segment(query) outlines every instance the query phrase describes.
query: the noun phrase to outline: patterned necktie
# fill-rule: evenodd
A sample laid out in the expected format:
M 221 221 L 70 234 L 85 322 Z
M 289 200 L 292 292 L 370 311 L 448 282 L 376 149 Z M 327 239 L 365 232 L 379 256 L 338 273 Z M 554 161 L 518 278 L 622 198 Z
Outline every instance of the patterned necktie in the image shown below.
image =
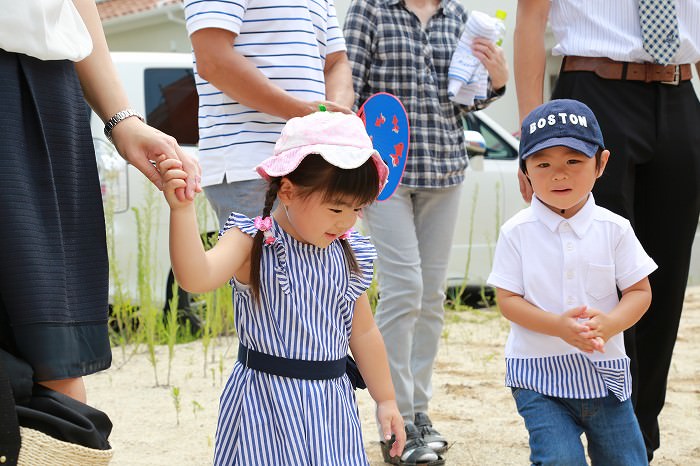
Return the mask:
M 639 0 L 639 15 L 644 49 L 652 56 L 657 63 L 665 65 L 669 63 L 680 46 L 678 27 L 678 22 L 676 14 L 675 0 Z

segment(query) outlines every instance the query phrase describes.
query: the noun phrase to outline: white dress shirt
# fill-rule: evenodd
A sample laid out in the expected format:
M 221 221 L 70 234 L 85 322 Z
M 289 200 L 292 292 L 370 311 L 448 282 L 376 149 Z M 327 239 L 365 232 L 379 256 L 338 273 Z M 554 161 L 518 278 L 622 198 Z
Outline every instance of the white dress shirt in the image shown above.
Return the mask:
M 565 55 L 599 57 L 607 57 L 613 60 L 631 62 L 651 62 L 655 61 L 642 46 L 642 36 L 638 13 L 638 0 L 552 0 L 549 20 L 556 42 L 552 51 L 553 55 Z M 680 47 L 670 64 L 700 63 L 700 0 L 676 0 L 676 10 L 678 18 L 680 41 Z

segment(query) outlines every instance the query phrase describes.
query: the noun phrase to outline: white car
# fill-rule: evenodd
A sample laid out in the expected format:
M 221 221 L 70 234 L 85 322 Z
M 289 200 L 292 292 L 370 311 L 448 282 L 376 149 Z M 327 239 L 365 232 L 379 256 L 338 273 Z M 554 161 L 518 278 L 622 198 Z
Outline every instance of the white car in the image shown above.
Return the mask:
M 172 294 L 172 278 L 168 250 L 168 207 L 162 195 L 133 167 L 127 166 L 104 136 L 102 122 L 93 114 L 91 123 L 102 187 L 110 249 L 110 300 L 121 299 L 136 304 L 147 301 L 162 308 Z M 517 177 L 517 139 L 482 112 L 475 112 L 466 119 L 465 126 L 471 163 L 466 175 L 448 271 L 447 279 L 449 288 L 480 294 L 491 267 L 493 254 L 500 225 L 525 205 L 519 192 Z M 198 101 L 192 70 L 192 55 L 183 53 L 113 52 L 112 57 L 133 107 L 144 114 L 148 123 L 175 137 L 186 152 L 196 154 Z M 197 197 L 201 234 L 212 236 L 218 232 L 217 221 L 204 196 Z M 700 260 L 694 250 L 691 279 L 700 277 L 697 271 Z M 186 293 L 180 292 L 180 307 L 188 302 Z

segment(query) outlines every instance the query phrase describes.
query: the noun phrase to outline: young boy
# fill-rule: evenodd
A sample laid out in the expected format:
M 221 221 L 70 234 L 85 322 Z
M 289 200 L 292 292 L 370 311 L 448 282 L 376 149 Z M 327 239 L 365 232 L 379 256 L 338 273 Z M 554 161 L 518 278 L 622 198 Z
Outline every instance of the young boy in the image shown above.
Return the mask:
M 580 435 L 586 433 L 589 457 L 594 465 L 647 465 L 646 452 L 630 399 L 631 388 L 629 362 L 625 352 L 622 332 L 640 319 L 652 301 L 648 275 L 658 267 L 644 251 L 627 220 L 595 204 L 591 191 L 596 179 L 602 175 L 610 153 L 606 150 L 598 123 L 591 110 L 581 102 L 561 99 L 551 101 L 536 108 L 523 121 L 519 153 L 521 169 L 531 183 L 534 193 L 531 205 L 514 216 L 502 226 L 488 283 L 496 288 L 497 301 L 502 313 L 512 324 L 506 347 L 506 386 L 511 387 L 515 402 L 529 432 L 530 460 L 533 464 L 586 465 L 586 459 Z

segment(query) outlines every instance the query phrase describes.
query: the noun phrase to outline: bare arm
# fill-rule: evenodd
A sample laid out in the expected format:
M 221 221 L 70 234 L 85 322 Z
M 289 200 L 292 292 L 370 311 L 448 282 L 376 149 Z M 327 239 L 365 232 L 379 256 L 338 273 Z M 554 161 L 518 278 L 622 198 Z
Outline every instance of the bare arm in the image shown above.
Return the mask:
M 532 110 L 537 106 L 543 103 L 543 88 L 546 56 L 545 51 L 544 37 L 550 6 L 550 0 L 518 0 L 516 23 L 514 34 L 514 72 L 519 111 L 520 121 Z
M 86 99 L 94 111 L 103 121 L 107 121 L 118 112 L 130 107 L 128 99 L 111 59 L 99 16 L 94 0 L 73 0 L 90 34 L 93 44 L 93 50 L 90 55 L 75 65 L 76 70 Z M 194 199 L 194 193 L 202 190 L 199 186 L 200 169 L 196 160 L 183 152 L 173 138 L 143 123 L 137 118 L 127 118 L 115 126 L 112 132 L 112 137 L 116 148 L 124 158 L 138 169 L 161 190 L 163 185 L 162 177 L 150 162 L 162 154 L 181 161 L 188 176 L 184 194 L 189 199 Z
M 395 393 L 390 373 L 386 351 L 382 337 L 374 321 L 367 295 L 363 293 L 357 300 L 354 313 L 350 343 L 350 348 L 370 394 L 377 404 L 377 416 L 380 423 L 385 440 L 389 439 L 392 433 L 397 437 L 391 451 L 393 455 L 401 455 L 405 442 L 405 433 L 402 418 L 395 401 Z
M 218 288 L 238 273 L 249 275 L 249 259 L 253 239 L 236 228 L 232 228 L 219 238 L 214 247 L 206 252 L 202 243 L 196 217 L 194 202 L 188 199 L 182 200 L 177 197 L 175 191 L 184 185 L 186 175 L 179 161 L 162 157 L 158 161 L 158 169 L 162 172 L 165 183 L 163 192 L 170 207 L 170 230 L 169 243 L 172 268 L 176 279 L 182 288 L 191 292 L 206 292 Z
M 286 120 L 298 116 L 303 116 L 318 110 L 319 103 L 324 103 L 328 110 L 350 112 L 348 108 L 325 101 L 307 101 L 297 98 L 274 84 L 248 59 L 236 51 L 233 46 L 236 36 L 232 31 L 216 28 L 206 28 L 194 32 L 190 37 L 196 58 L 199 75 L 237 102 L 264 113 L 282 118 Z
M 221 286 L 237 273 L 242 270 L 243 266 L 249 266 L 250 251 L 252 246 L 252 238 L 236 228 L 231 228 L 219 239 L 215 246 L 207 251 L 204 250 L 196 220 L 196 214 L 193 202 L 179 208 L 171 208 L 170 219 L 170 253 L 173 271 L 175 277 L 182 288 L 190 292 L 199 293 L 210 291 Z
M 526 115 L 536 107 L 543 103 L 543 93 L 545 66 L 546 59 L 545 52 L 544 36 L 550 7 L 550 0 L 518 0 L 516 23 L 514 34 L 514 74 L 518 104 L 520 123 Z M 522 171 L 518 170 L 518 179 L 521 195 L 526 202 L 531 202 L 533 192 L 530 184 Z
M 355 100 L 351 67 L 346 52 L 342 51 L 333 53 L 327 56 L 324 71 L 326 86 L 326 98 L 331 101 L 350 109 L 353 105 Z
M 107 120 L 119 111 L 129 107 L 129 101 L 111 59 L 99 16 L 93 0 L 73 0 L 91 36 L 93 44 L 93 50 L 91 54 L 80 62 L 76 63 L 76 67 L 86 99 L 92 108 L 103 121 Z

